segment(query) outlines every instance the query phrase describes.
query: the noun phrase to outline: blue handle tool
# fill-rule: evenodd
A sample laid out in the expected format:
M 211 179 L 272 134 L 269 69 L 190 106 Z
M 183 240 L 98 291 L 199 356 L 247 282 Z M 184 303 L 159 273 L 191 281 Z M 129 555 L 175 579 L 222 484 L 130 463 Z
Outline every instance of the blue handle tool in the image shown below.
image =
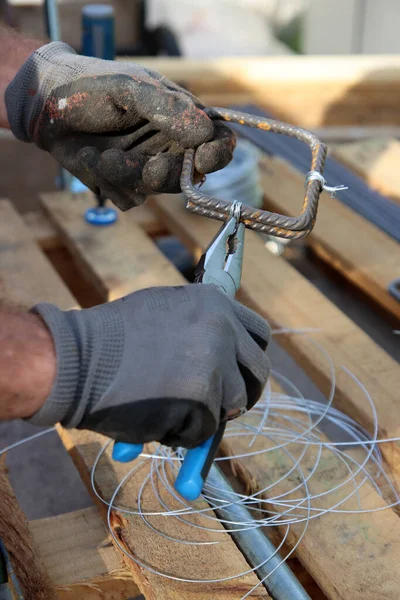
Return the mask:
M 244 237 L 245 225 L 240 223 L 241 203 L 235 202 L 232 206 L 230 219 L 225 223 L 202 256 L 196 270 L 196 283 L 213 284 L 233 299 L 240 285 L 243 256 Z M 227 421 L 222 421 L 214 435 L 194 449 L 187 450 L 174 486 L 177 492 L 186 500 L 190 502 L 196 500 L 200 495 L 224 433 Z M 112 457 L 119 462 L 129 462 L 138 457 L 143 450 L 143 445 L 115 442 Z

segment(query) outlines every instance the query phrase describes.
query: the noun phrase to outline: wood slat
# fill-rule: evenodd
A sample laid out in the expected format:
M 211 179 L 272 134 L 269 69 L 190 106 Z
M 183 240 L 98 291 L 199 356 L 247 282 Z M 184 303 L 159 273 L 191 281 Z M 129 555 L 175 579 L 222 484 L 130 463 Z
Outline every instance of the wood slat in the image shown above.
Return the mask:
M 308 525 L 306 533 L 296 551 L 297 557 L 330 600 L 375 600 L 379 597 L 395 600 L 399 597 L 400 583 L 400 572 L 396 565 L 400 559 L 399 518 L 392 509 L 380 512 L 361 514 L 343 514 L 327 513 L 320 518 L 312 519 Z M 253 456 L 241 461 L 251 472 L 253 491 L 256 484 L 259 491 L 269 487 L 268 495 L 290 500 L 303 498 L 304 488 L 291 493 L 301 482 L 297 469 L 286 477 L 293 467 L 293 463 L 284 452 L 272 451 L 267 454 Z M 319 464 L 308 483 L 309 494 L 323 494 L 349 478 L 349 472 L 341 460 L 325 449 Z M 358 504 L 355 496 L 351 501 L 343 502 L 344 497 L 354 492 L 354 484 L 350 482 L 337 491 L 312 501 L 312 507 L 323 509 L 337 504 L 340 510 L 358 510 Z M 365 482 L 359 490 L 359 501 L 363 508 L 379 508 L 385 506 L 385 502 L 377 493 L 371 484 Z M 304 522 L 290 526 L 289 547 L 293 547 L 304 533 Z M 249 438 L 238 437 L 234 441 L 233 450 L 235 454 L 244 454 L 249 451 Z M 301 463 L 304 474 L 314 469 L 315 452 L 308 451 Z M 252 453 L 266 448 L 265 438 L 261 438 L 251 447 Z M 260 422 L 252 420 L 251 412 L 244 419 L 256 427 Z M 278 504 L 266 507 L 281 512 L 286 509 Z M 299 451 L 295 444 L 290 449 L 297 459 Z M 299 419 L 299 414 L 286 412 L 285 416 Z M 306 511 L 295 510 L 295 514 L 306 516 Z M 282 525 L 281 534 L 285 535 L 286 527 Z M 282 420 L 282 428 L 286 427 L 288 423 Z M 320 436 L 322 440 L 329 441 L 326 437 Z M 278 387 L 272 382 L 274 391 Z M 361 456 L 354 454 L 355 460 Z
M 114 533 L 123 547 L 142 561 L 146 562 L 155 568 L 183 578 L 209 579 L 236 574 L 248 570 L 248 564 L 227 533 L 216 534 L 195 529 L 172 518 L 150 517 L 152 526 L 172 537 L 185 541 L 194 540 L 202 542 L 219 541 L 218 545 L 197 546 L 180 544 L 161 537 L 159 533 L 152 531 L 140 517 L 127 515 L 117 512 L 111 520 Z M 240 600 L 258 581 L 254 574 L 220 584 L 201 584 L 177 582 L 155 575 L 142 567 L 131 561 L 130 566 L 141 591 L 147 600 L 208 600 Z M 62 441 L 69 452 L 84 482 L 91 493 L 90 473 L 98 452 L 108 439 L 90 431 L 67 430 L 59 429 Z M 96 472 L 96 487 L 103 497 L 111 498 L 116 486 L 133 466 L 112 461 L 110 452 L 107 453 Z M 128 482 L 123 493 L 117 499 L 126 506 L 137 507 L 136 501 L 144 479 L 149 474 L 149 466 L 146 462 Z M 151 512 L 164 511 L 149 485 L 142 498 L 143 509 Z M 171 509 L 179 509 L 183 505 L 173 500 L 165 491 L 161 496 Z M 248 598 L 271 600 L 264 588 L 261 587 Z M 210 522 L 202 520 L 197 515 L 190 518 L 191 523 L 209 526 Z M 106 519 L 106 507 L 94 497 L 101 511 Z M 223 531 L 222 526 L 213 523 L 213 527 Z M 205 508 L 204 502 L 199 502 L 199 508 Z
M 400 255 L 399 244 L 378 228 L 336 199 L 325 193 L 321 196 L 316 224 L 312 233 L 306 240 L 316 254 L 369 296 L 395 319 L 400 319 L 400 304 L 387 290 L 388 283 L 400 275 Z M 304 176 L 281 158 L 262 155 L 261 182 L 266 197 L 266 207 L 280 213 L 294 216 L 300 214 L 304 185 Z
M 334 146 L 333 151 L 334 156 L 364 178 L 372 188 L 390 197 L 400 203 L 400 172 L 398 167 L 400 160 L 400 142 L 396 139 L 391 139 L 371 139 L 349 144 L 339 144 Z
M 124 600 L 138 596 L 140 592 L 130 572 L 123 563 L 121 558 L 115 549 L 100 517 L 97 508 L 93 507 L 54 517 L 31 521 L 29 527 L 40 556 L 55 588 L 58 600 Z
M 0 203 L 0 296 L 5 302 L 25 308 L 29 308 L 36 303 L 43 301 L 53 302 L 63 309 L 71 308 L 77 305 L 76 301 L 67 289 L 44 255 L 32 239 L 30 232 L 9 201 L 3 199 Z
M 399 582 L 393 574 L 400 556 L 400 546 L 397 541 L 400 530 L 400 522 L 394 513 L 388 510 L 381 519 L 371 519 L 369 515 L 343 519 L 338 516 L 328 517 L 315 526 L 310 526 L 310 533 L 297 553 L 303 562 L 317 579 L 322 589 L 333 599 L 347 600 L 350 588 L 353 599 L 375 598 L 383 583 L 386 597 L 394 600 L 398 596 Z M 156 202 L 162 216 L 171 227 L 191 248 L 203 246 L 211 239 L 217 224 L 188 214 L 182 208 L 182 203 L 179 198 L 159 198 Z M 63 432 L 64 443 L 71 448 L 72 456 L 80 468 L 81 476 L 88 479 L 88 473 L 96 453 L 90 448 L 93 443 L 93 434 L 84 442 L 81 432 Z M 287 276 L 286 281 L 291 281 L 290 274 L 296 273 L 294 284 L 294 294 L 298 301 L 284 307 L 285 311 L 296 312 L 296 307 L 301 301 L 300 291 L 308 292 L 306 302 L 310 299 L 310 289 L 315 290 L 282 259 L 271 258 L 278 262 L 273 269 L 274 273 L 283 270 L 282 277 Z M 251 296 L 251 289 L 255 288 L 258 306 L 260 310 L 259 296 L 263 297 L 271 283 L 266 273 L 269 268 L 253 273 L 249 281 L 244 275 L 244 285 Z M 270 256 L 264 248 L 260 240 L 251 236 L 253 241 L 249 246 L 246 240 L 246 256 L 256 256 L 261 263 Z M 371 487 L 367 485 L 361 494 L 375 506 L 381 506 L 383 502 Z M 108 495 L 111 490 L 110 475 L 108 470 L 103 479 L 100 475 L 99 484 L 103 493 Z M 352 565 L 352 577 L 342 578 L 343 570 L 348 563 Z M 331 306 L 336 322 L 341 318 L 346 319 L 338 310 Z M 373 540 L 370 548 L 365 541 L 365 526 Z M 257 465 L 257 476 L 266 466 L 265 461 Z M 254 261 L 250 265 L 246 261 L 244 273 L 250 268 L 254 271 Z M 129 497 L 135 497 L 136 487 L 129 490 Z M 273 302 L 274 307 L 281 304 L 280 297 Z M 368 580 L 368 593 L 362 582 Z M 271 308 L 276 320 L 282 319 Z M 309 362 L 309 371 L 313 368 L 311 356 Z M 329 304 L 320 294 L 318 299 Z M 349 538 L 345 535 L 349 535 L 353 542 L 345 544 Z M 368 547 L 369 553 L 363 550 L 363 544 Z M 390 553 L 386 549 L 386 543 L 390 544 Z M 375 562 L 378 570 L 374 571 L 372 567 Z M 300 348 L 304 356 L 306 350 Z M 306 320 L 302 326 L 309 325 Z M 114 466 L 119 472 L 120 466 Z M 346 324 L 351 325 L 350 321 L 346 320 Z M 335 567 L 330 566 L 335 560 Z M 266 312 L 265 306 L 261 312 Z
M 19 506 L 8 479 L 3 456 L 0 465 L 0 538 L 5 546 L 10 558 L 17 580 L 22 592 L 24 600 L 57 600 L 56 591 L 43 564 L 41 556 L 39 555 L 25 516 Z
M 59 233 L 65 244 L 69 249 L 82 273 L 93 285 L 104 301 L 112 300 L 139 289 L 156 285 L 166 285 L 173 280 L 175 285 L 183 284 L 184 280 L 168 260 L 162 254 L 138 224 L 133 211 L 126 213 L 119 213 L 117 222 L 111 227 L 96 227 L 85 222 L 84 213 L 94 203 L 88 194 L 71 195 L 68 191 L 59 193 L 43 195 L 41 200 L 46 214 Z
M 396 100 L 400 85 L 400 58 L 395 56 L 326 56 L 322 57 L 297 55 L 273 57 L 226 57 L 210 60 L 171 58 L 145 58 L 140 60 L 144 66 L 157 70 L 170 79 L 187 85 L 197 95 L 219 92 L 241 94 L 252 94 L 253 102 L 272 111 L 279 118 L 310 128 L 326 125 L 363 125 L 395 125 L 400 123 L 400 117 Z
M 347 413 L 371 431 L 372 414 L 364 395 L 341 367 L 345 366 L 363 383 L 377 405 L 380 438 L 400 437 L 400 410 L 398 402 L 398 390 L 400 386 L 400 370 L 397 363 L 297 271 L 282 258 L 271 255 L 265 248 L 262 239 L 253 232 L 246 231 L 241 296 L 244 301 L 269 320 L 271 324 L 295 329 L 314 328 L 319 332 L 313 336 L 324 348 L 337 368 L 335 403 L 337 407 Z M 213 221 L 184 211 L 180 197 L 160 197 L 152 199 L 152 204 L 176 235 L 190 248 L 198 253 L 208 244 L 215 234 L 218 224 Z M 324 392 L 329 393 L 331 377 L 326 358 L 320 349 L 311 344 L 303 335 L 279 336 L 279 341 Z M 394 474 L 400 475 L 400 444 L 390 443 L 380 446 Z
M 133 549 L 137 555 L 158 561 L 159 566 L 172 573 L 180 572 L 182 576 L 193 577 L 197 571 L 199 578 L 210 578 L 210 573 L 237 573 L 249 570 L 246 561 L 228 534 L 224 532 L 218 535 L 219 544 L 201 548 L 169 542 L 157 534 L 153 535 L 147 526 L 139 519 L 129 520 L 118 513 L 112 518 L 115 529 L 124 547 Z M 154 575 L 128 560 L 127 565 L 133 574 L 135 581 L 147 600 L 206 600 L 215 599 L 238 600 L 259 581 L 254 574 L 222 584 L 199 585 L 174 582 Z M 14 251 L 13 273 L 7 262 L 5 272 L 0 259 L 0 272 L 5 292 L 11 293 L 14 300 L 19 303 L 19 293 L 31 305 L 37 298 L 37 273 L 34 268 L 29 268 L 35 255 L 34 246 L 32 242 L 16 253 L 15 248 L 21 235 L 25 242 L 29 239 L 29 235 L 19 216 L 9 206 L 7 215 L 5 211 L 0 214 L 6 221 L 1 223 L 5 230 L 16 227 L 10 238 L 1 241 L 3 253 L 9 244 Z M 137 253 L 132 249 L 125 250 L 119 261 L 115 260 L 116 288 L 110 288 L 110 295 L 115 295 L 134 283 L 133 287 L 139 287 L 141 281 L 143 285 L 176 284 L 184 281 L 172 265 L 164 263 L 164 258 L 148 238 L 144 245 L 147 252 Z M 90 489 L 89 473 L 95 457 L 105 438 L 94 433 L 82 431 L 63 432 L 61 436 L 79 469 L 82 477 Z M 99 472 L 99 488 L 108 497 L 127 466 L 107 460 Z M 56 302 L 64 306 L 68 303 L 70 294 L 58 279 L 52 279 L 54 274 L 49 264 L 45 260 L 40 276 L 47 281 L 53 281 L 54 287 L 49 285 L 47 301 Z M 103 248 L 95 257 L 114 256 L 120 249 L 121 236 L 116 234 L 120 230 L 116 228 L 114 234 L 102 239 Z M 193 536 L 193 527 L 188 531 L 173 519 L 162 519 L 161 525 L 168 523 L 168 534 L 178 536 Z M 86 233 L 82 248 L 90 250 L 100 244 L 97 228 L 89 228 Z M 137 476 L 129 485 L 129 498 L 136 498 L 143 479 Z M 145 273 L 145 277 L 132 279 L 122 258 L 128 259 L 133 273 Z M 251 598 L 269 600 L 268 593 L 262 588 L 250 596 Z M 134 227 L 126 231 L 125 243 L 129 243 L 136 232 Z M 202 541 L 215 541 L 211 533 L 203 532 L 199 535 Z M 22 287 L 18 284 L 18 272 L 24 275 L 24 283 Z M 84 258 L 85 265 L 91 269 L 90 251 L 89 256 Z M 105 518 L 104 505 L 99 505 Z M 136 233 L 146 236 L 139 228 Z M 99 265 L 94 261 L 94 270 Z M 153 502 L 151 493 L 148 501 Z M 139 236 L 139 240 L 147 239 Z
M 37 244 L 45 251 L 60 247 L 61 243 L 59 235 L 54 227 L 46 217 L 43 212 L 39 210 L 35 210 L 26 213 L 22 216 L 23 220 L 30 231 L 31 235 Z

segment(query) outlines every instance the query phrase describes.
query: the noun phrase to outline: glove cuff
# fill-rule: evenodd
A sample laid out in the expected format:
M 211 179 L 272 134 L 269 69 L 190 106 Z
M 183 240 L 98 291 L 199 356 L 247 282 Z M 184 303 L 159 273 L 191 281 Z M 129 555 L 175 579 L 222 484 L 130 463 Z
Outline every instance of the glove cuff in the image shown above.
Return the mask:
M 59 422 L 65 427 L 71 428 L 80 426 L 85 417 L 99 402 L 105 392 L 112 384 L 119 369 L 125 344 L 124 325 L 120 312 L 115 303 L 100 306 L 85 310 L 74 310 L 63 312 L 52 304 L 40 303 L 30 310 L 41 316 L 52 334 L 57 358 L 57 370 L 55 382 L 49 396 L 41 409 L 27 420 L 36 425 L 48 426 Z
M 74 329 L 71 325 L 71 317 L 75 311 L 64 313 L 52 304 L 40 303 L 30 310 L 41 317 L 49 329 L 52 335 L 57 357 L 57 369 L 56 378 L 49 396 L 42 408 L 26 421 L 35 425 L 44 426 L 50 426 L 63 421 L 70 410 L 77 393 L 80 369 L 80 347 Z
M 40 113 L 47 94 L 43 92 L 43 81 L 46 76 L 46 71 L 58 65 L 60 57 L 69 54 L 77 55 L 75 51 L 67 44 L 62 42 L 52 42 L 39 48 L 29 56 L 6 89 L 5 94 L 5 101 L 8 120 L 13 134 L 20 140 L 26 142 L 32 142 L 31 123 L 35 122 Z

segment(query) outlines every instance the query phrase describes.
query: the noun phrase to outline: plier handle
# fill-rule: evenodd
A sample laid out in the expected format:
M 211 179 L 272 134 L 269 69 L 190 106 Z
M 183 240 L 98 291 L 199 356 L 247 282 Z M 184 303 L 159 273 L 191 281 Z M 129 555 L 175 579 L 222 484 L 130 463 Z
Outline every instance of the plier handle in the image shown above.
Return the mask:
M 234 202 L 231 209 L 229 218 L 211 242 L 198 263 L 195 273 L 197 283 L 213 285 L 233 299 L 240 286 L 242 269 L 245 227 L 240 221 L 241 215 L 241 203 Z M 227 421 L 221 421 L 217 431 L 213 436 L 196 448 L 187 450 L 174 486 L 180 495 L 188 501 L 195 501 L 200 495 L 224 433 Z M 113 449 L 113 459 L 122 462 L 129 462 L 137 458 L 143 451 L 143 444 L 131 444 L 116 442 Z

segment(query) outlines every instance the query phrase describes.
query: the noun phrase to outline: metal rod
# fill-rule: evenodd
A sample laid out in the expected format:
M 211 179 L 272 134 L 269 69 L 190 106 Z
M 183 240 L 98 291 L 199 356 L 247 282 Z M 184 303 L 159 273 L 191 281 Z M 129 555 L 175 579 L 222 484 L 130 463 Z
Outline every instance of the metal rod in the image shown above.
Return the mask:
M 47 23 L 48 30 L 48 34 L 52 42 L 56 41 L 60 41 L 61 37 L 60 33 L 59 16 L 58 9 L 57 0 L 45 0 L 45 7 Z
M 233 523 L 225 526 L 231 530 L 236 528 L 239 530 L 231 534 L 235 542 L 246 558 L 247 562 L 254 568 L 261 564 L 259 568 L 255 569 L 260 580 L 264 580 L 263 585 L 274 600 L 312 600 L 288 566 L 282 559 L 271 542 L 264 534 L 260 528 L 255 528 L 245 531 L 239 531 L 243 526 L 237 525 L 232 521 L 239 523 L 250 522 L 254 519 L 246 507 L 240 504 L 232 504 L 228 507 L 214 509 L 218 517 L 225 521 L 229 521 Z M 219 490 L 214 494 L 220 499 L 229 502 L 233 502 L 234 492 L 228 481 L 218 468 L 213 465 L 208 476 L 207 483 Z

